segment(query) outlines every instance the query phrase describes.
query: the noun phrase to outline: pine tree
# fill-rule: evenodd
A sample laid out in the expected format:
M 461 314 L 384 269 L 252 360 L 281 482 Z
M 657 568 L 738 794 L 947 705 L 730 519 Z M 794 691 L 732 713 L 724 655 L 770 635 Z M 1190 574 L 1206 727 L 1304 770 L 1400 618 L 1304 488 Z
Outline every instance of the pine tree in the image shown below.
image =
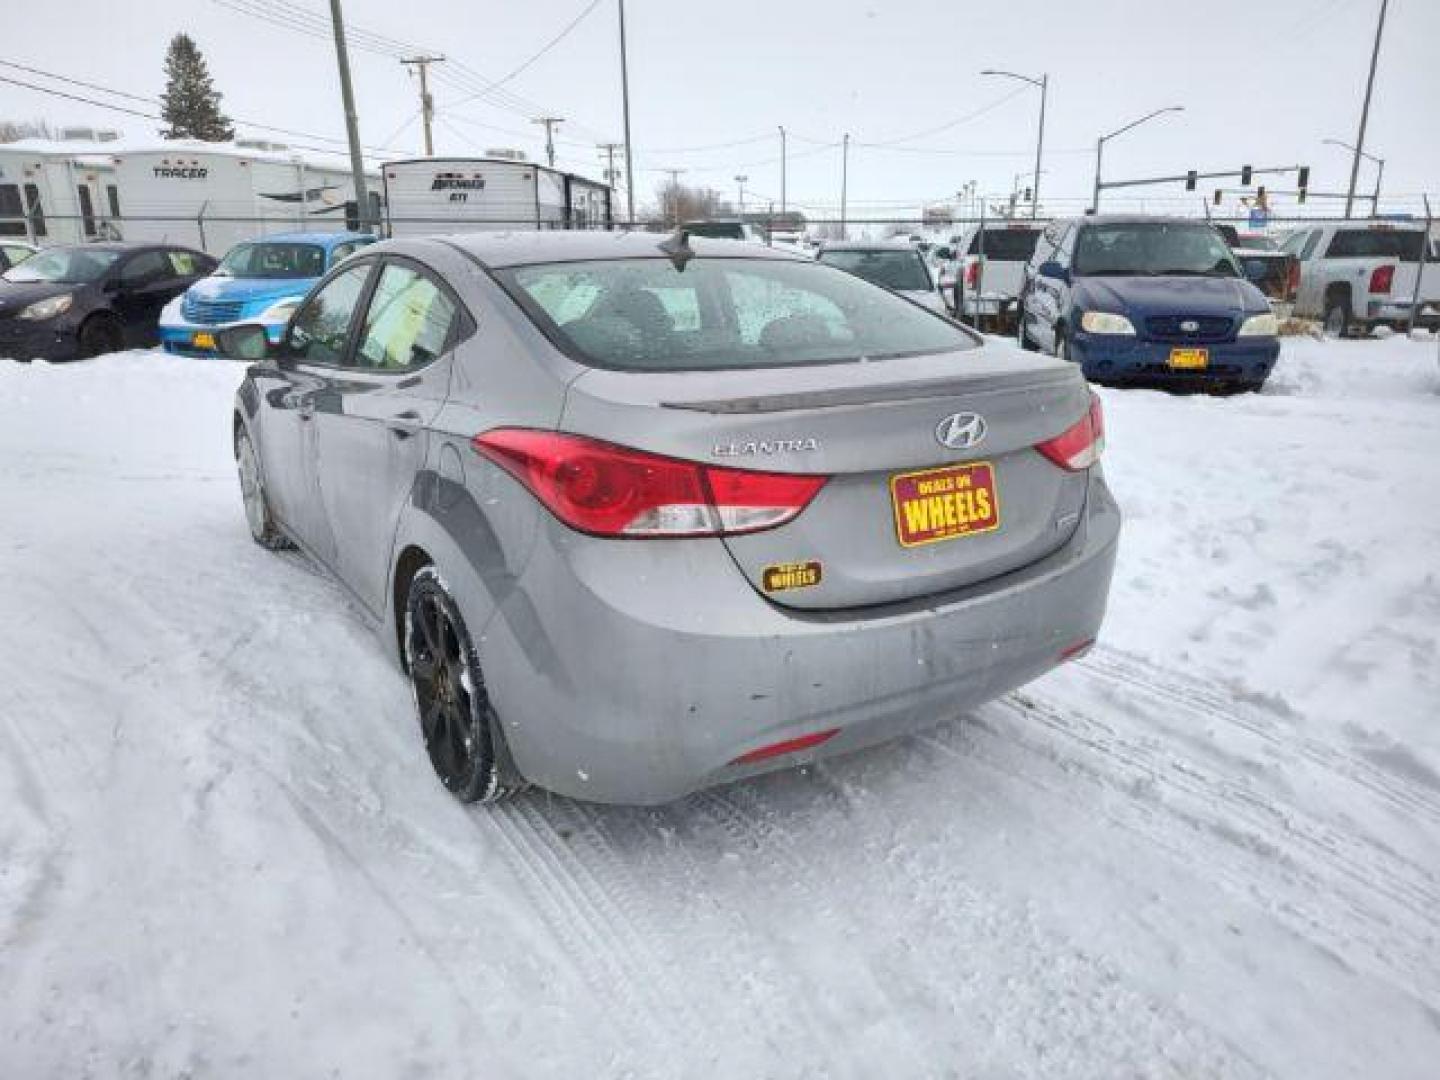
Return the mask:
M 171 40 L 165 63 L 167 83 L 162 102 L 162 116 L 168 126 L 160 134 L 167 139 L 189 138 L 212 142 L 228 141 L 234 138 L 233 125 L 220 109 L 222 95 L 214 90 L 206 61 L 191 36 L 180 32 Z

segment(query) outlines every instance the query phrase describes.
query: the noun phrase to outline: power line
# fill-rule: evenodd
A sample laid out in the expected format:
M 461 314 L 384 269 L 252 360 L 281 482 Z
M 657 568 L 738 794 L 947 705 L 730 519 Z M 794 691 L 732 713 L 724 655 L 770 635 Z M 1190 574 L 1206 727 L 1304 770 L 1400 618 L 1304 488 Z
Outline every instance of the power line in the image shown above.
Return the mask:
M 539 60 L 568 36 L 599 4 L 601 0 L 592 0 L 589 4 L 583 9 L 558 33 L 548 41 L 535 53 L 503 77 L 491 83 L 481 91 L 449 104 L 451 106 L 465 103 L 500 87 L 517 77 Z

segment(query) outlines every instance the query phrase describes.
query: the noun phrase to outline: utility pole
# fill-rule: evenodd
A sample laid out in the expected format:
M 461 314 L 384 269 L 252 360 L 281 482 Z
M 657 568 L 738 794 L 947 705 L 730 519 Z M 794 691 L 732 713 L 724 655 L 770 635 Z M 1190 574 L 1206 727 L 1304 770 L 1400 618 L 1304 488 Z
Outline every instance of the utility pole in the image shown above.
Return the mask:
M 781 214 L 783 218 L 787 212 L 787 136 L 784 126 L 778 126 L 781 142 Z
M 745 184 L 749 179 L 748 175 L 737 175 L 733 178 L 737 183 L 739 187 L 739 214 L 743 222 L 744 219 L 745 195 Z
M 346 124 L 348 144 L 357 210 L 358 223 L 361 230 L 365 230 L 370 222 L 371 214 L 358 129 L 358 117 L 355 108 L 343 19 L 340 0 L 330 0 L 333 34 L 336 50 Z
M 618 0 L 620 52 L 622 81 L 622 97 L 623 103 L 627 206 L 628 214 L 627 223 L 633 227 L 635 219 L 633 169 L 628 73 L 628 64 L 626 40 L 625 0 Z
M 1380 47 L 1389 0 L 1381 0 L 1381 4 L 1370 64 L 1356 144 L 1353 155 L 1344 215 L 1347 219 L 1351 217 L 1361 157 L 1364 151 L 1365 137 Z
M 564 118 L 547 116 L 532 120 L 532 123 L 543 125 L 546 130 L 546 152 L 548 166 L 553 168 L 555 164 L 555 156 L 553 136 L 554 128 L 564 121 Z
M 656 170 L 670 175 L 670 182 L 667 190 L 670 194 L 671 208 L 674 219 L 674 224 L 678 227 L 680 223 L 679 175 L 689 170 L 683 168 L 665 167 Z
M 607 167 L 605 171 L 606 182 L 613 188 L 617 184 L 618 176 L 615 169 L 614 161 L 616 151 L 620 149 L 623 144 L 614 142 L 597 144 L 597 148 L 607 154 Z
M 842 145 L 842 171 L 840 217 L 841 241 L 845 240 L 847 236 L 847 205 L 848 171 L 848 148 L 850 140 L 850 136 L 848 132 L 844 134 Z
M 431 63 L 444 62 L 446 58 L 442 56 L 426 56 L 403 58 L 399 61 L 407 67 L 412 65 L 418 68 L 419 74 L 423 127 L 425 157 L 434 157 L 432 130 L 434 111 L 434 102 L 428 88 L 428 67 Z

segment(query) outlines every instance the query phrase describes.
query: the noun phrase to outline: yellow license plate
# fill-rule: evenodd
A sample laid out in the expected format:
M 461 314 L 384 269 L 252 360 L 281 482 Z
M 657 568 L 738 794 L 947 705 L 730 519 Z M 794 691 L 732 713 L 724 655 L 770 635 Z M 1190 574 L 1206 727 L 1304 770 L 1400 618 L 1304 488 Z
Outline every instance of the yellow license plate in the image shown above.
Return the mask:
M 198 332 L 193 335 L 192 343 L 195 348 L 214 349 L 216 345 L 215 339 L 213 334 L 208 332 Z
M 1000 524 L 1000 506 L 994 468 L 990 462 L 973 462 L 893 476 L 889 481 L 897 538 L 902 547 L 910 548 L 996 530 Z
M 1205 369 L 1208 365 L 1208 349 L 1200 348 L 1175 348 L 1170 351 L 1169 366 L 1173 369 L 1189 370 L 1194 369 Z

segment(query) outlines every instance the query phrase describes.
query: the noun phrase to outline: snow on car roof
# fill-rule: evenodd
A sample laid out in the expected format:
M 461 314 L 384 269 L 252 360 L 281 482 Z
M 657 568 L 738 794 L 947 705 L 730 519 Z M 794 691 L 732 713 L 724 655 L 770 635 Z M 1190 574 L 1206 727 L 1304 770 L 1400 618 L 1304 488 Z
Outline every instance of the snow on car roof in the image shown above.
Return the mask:
M 549 231 L 481 232 L 434 237 L 464 251 L 490 268 L 541 263 L 651 257 L 664 257 L 660 247 L 672 233 L 554 230 Z M 731 239 L 690 237 L 689 244 L 698 257 L 767 258 L 801 261 L 810 261 L 793 253 Z

